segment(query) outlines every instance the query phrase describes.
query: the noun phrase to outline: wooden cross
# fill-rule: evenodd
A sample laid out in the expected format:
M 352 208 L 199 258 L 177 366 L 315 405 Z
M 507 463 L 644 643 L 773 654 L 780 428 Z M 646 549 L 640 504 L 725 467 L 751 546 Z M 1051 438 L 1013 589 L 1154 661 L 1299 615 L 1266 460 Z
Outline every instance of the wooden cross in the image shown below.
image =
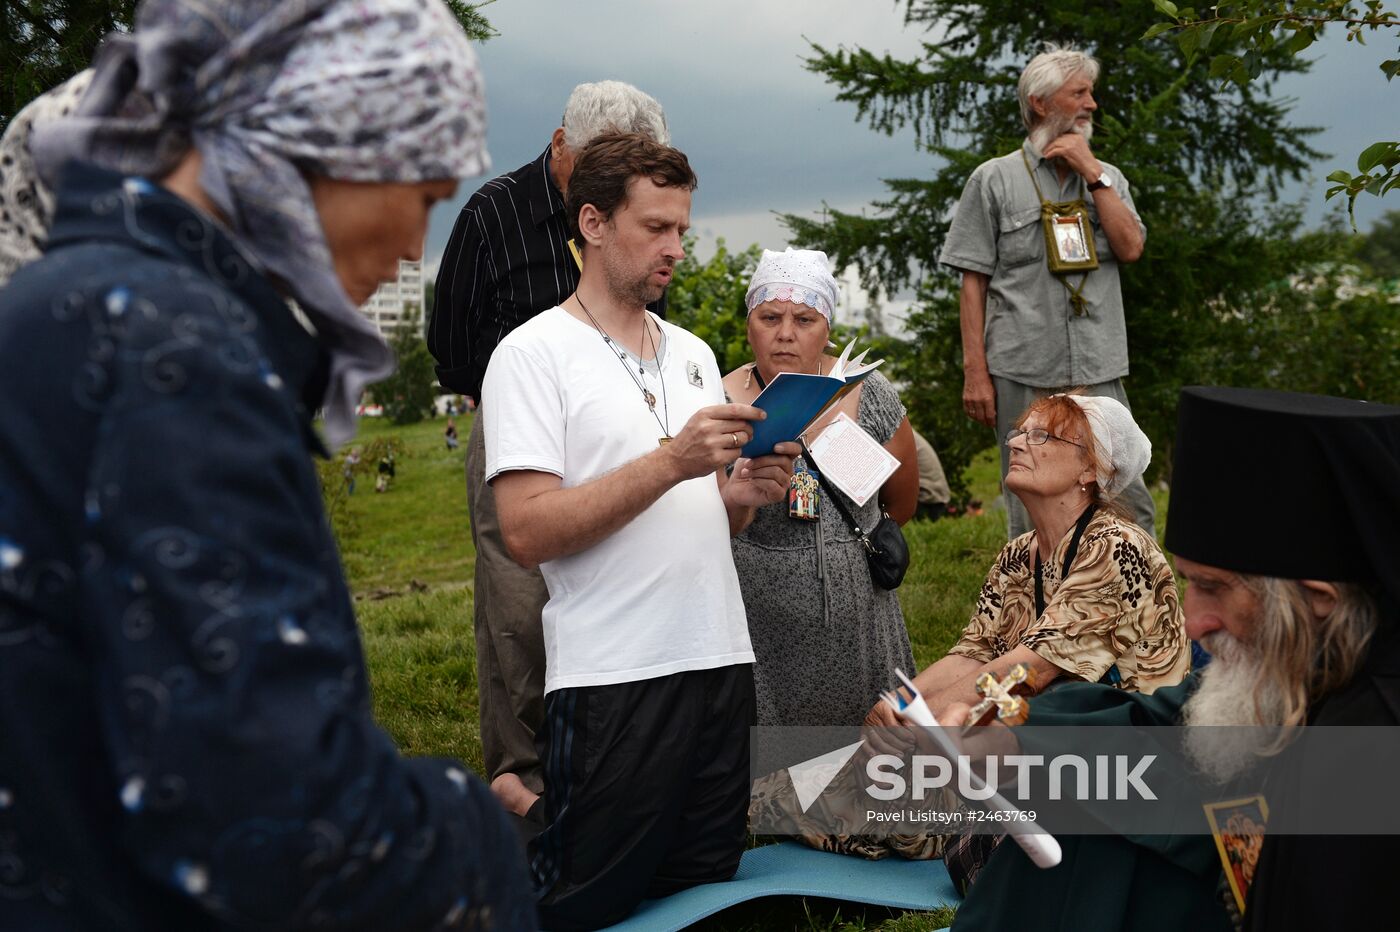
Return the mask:
M 966 728 L 988 724 L 994 716 L 1007 726 L 1018 725 L 1025 721 L 1029 711 L 1029 704 L 1020 696 L 1035 694 L 1035 673 L 1024 664 L 1015 664 L 999 682 L 991 672 L 982 673 L 974 683 L 977 691 L 983 698 L 969 710 Z

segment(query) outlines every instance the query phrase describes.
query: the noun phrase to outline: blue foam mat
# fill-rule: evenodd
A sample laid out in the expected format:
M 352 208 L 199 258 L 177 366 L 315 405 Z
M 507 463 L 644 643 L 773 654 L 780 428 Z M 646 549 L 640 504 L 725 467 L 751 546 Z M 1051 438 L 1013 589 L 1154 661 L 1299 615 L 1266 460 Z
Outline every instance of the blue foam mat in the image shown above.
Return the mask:
M 746 851 L 734 878 L 727 882 L 701 885 L 664 898 L 643 901 L 630 917 L 609 928 L 608 932 L 675 932 L 736 904 L 768 896 L 783 895 L 812 896 L 911 910 L 929 910 L 960 902 L 942 860 L 912 861 L 893 856 L 877 862 L 815 850 L 794 842 L 784 842 Z

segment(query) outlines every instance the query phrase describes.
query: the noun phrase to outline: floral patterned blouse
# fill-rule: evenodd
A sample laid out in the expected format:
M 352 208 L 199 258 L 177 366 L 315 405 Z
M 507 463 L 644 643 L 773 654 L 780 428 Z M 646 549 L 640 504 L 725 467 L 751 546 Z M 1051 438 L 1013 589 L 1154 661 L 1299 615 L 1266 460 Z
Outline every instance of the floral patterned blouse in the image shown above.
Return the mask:
M 1155 539 L 1129 521 L 1100 509 L 1089 521 L 1067 575 L 1060 579 L 1073 528 L 1058 542 L 1049 558 L 1041 558 L 1045 613 L 1036 615 L 1034 565 L 1031 554 L 1034 531 L 1011 540 L 997 557 L 979 594 L 976 610 L 951 653 L 988 663 L 1022 643 L 1073 678 L 1111 682 L 1120 688 L 1146 693 L 1179 683 L 1190 669 L 1190 647 L 1173 573 Z

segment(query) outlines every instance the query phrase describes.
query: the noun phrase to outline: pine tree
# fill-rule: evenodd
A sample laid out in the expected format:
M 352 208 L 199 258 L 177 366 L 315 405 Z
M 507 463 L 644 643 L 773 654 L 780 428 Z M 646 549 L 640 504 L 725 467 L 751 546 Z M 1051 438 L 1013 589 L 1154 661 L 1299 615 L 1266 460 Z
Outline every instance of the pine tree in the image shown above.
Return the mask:
M 137 3 L 133 0 L 7 0 L 0 8 L 0 131 L 4 130 L 10 118 L 34 97 L 63 82 L 87 66 L 102 38 L 112 30 L 129 28 Z

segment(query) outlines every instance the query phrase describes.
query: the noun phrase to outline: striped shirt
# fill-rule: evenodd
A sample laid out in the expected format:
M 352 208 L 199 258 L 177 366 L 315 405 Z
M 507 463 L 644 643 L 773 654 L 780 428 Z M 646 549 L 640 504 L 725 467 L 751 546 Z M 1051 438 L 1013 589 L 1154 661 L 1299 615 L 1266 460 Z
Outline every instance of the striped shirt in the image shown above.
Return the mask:
M 580 271 L 570 251 L 564 199 L 550 175 L 550 152 L 548 147 L 536 160 L 484 184 L 467 202 L 457 220 L 441 261 L 426 342 L 437 363 L 436 372 L 442 386 L 480 401 L 482 381 L 492 353 L 507 334 L 542 311 L 561 304 L 577 287 Z M 664 318 L 665 297 L 649 308 Z

